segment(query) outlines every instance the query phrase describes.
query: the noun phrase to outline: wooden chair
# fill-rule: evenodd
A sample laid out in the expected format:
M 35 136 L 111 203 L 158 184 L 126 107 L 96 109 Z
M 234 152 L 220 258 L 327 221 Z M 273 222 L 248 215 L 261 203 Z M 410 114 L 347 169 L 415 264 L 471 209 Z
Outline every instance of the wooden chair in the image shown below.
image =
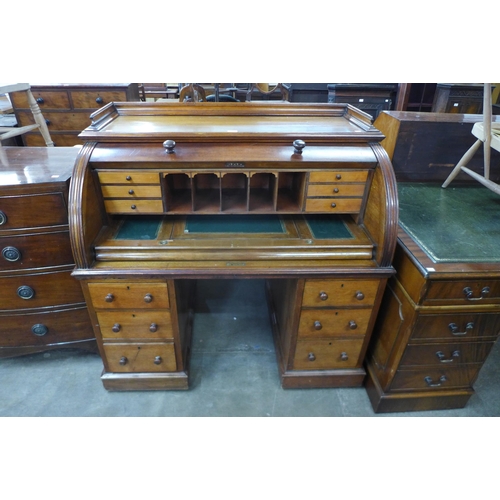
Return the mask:
M 179 102 L 206 102 L 207 99 L 205 89 L 200 85 L 196 83 L 189 83 L 182 87 L 179 92 Z
M 472 133 L 477 139 L 476 141 L 463 156 L 445 181 L 441 187 L 446 188 L 455 177 L 462 171 L 466 173 L 486 187 L 497 194 L 500 194 L 500 185 L 490 180 L 490 169 L 491 147 L 500 153 L 500 123 L 492 123 L 491 84 L 485 83 L 484 86 L 483 109 L 483 121 L 475 123 L 472 129 Z M 466 166 L 483 143 L 484 159 L 484 172 L 482 176 L 466 167 Z
M 18 127 L 0 127 L 0 147 L 3 140 L 22 135 L 27 132 L 37 129 L 39 130 L 47 146 L 54 146 L 47 125 L 39 107 L 31 91 L 31 86 L 27 83 L 17 83 L 13 84 L 0 86 L 0 93 L 11 94 L 15 92 L 24 92 L 28 101 L 35 122 L 34 124 Z
M 273 93 L 280 92 L 283 102 L 290 102 L 290 87 L 282 83 L 273 84 L 261 83 L 251 83 L 247 92 L 246 97 L 247 102 L 252 100 L 252 94 L 256 92 L 266 97 L 270 97 Z

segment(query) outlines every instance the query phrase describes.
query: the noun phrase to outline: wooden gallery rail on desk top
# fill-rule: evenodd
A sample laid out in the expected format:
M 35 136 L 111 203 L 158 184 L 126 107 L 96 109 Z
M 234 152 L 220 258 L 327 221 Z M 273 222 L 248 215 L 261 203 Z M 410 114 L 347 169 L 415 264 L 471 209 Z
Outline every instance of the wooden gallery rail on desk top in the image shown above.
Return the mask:
M 194 288 L 197 279 L 224 278 L 263 278 L 265 282 L 282 386 L 287 388 L 360 386 L 365 376 L 363 361 L 387 279 L 395 273 L 391 264 L 397 237 L 397 191 L 391 163 L 380 143 L 384 136 L 371 125 L 370 116 L 348 105 L 331 104 L 181 103 L 112 103 L 92 115 L 93 124 L 80 134 L 85 143 L 75 164 L 70 196 L 70 233 L 76 264 L 74 276 L 81 281 L 104 364 L 102 382 L 108 390 L 187 389 Z

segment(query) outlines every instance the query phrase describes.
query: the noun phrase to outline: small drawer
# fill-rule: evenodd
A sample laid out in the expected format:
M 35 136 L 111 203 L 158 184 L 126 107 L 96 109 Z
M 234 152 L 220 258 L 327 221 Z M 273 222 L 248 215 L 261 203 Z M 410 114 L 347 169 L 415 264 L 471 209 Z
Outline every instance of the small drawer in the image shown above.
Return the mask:
M 316 338 L 346 336 L 358 336 L 365 335 L 371 317 L 372 309 L 317 309 L 315 310 L 309 309 L 301 311 L 298 334 L 299 338 Z
M 293 368 L 297 370 L 341 369 L 358 367 L 358 364 L 363 361 L 359 359 L 364 340 L 360 340 L 302 341 L 297 342 Z
M 461 281 L 430 281 L 428 289 L 422 304 L 434 305 L 443 304 L 470 305 L 476 305 L 492 303 L 500 303 L 500 280 L 465 280 Z
M 174 372 L 177 368 L 174 343 L 152 343 L 132 344 L 128 343 L 112 344 L 104 344 L 104 351 L 107 362 L 108 368 L 111 372 Z
M 309 183 L 333 183 L 366 182 L 368 175 L 368 170 L 347 170 L 345 171 L 321 171 L 311 172 L 309 175 Z
M 75 145 L 82 145 L 83 141 L 76 135 L 80 132 L 69 133 L 65 134 L 56 132 L 51 132 L 51 137 L 53 141 L 55 146 L 63 147 L 64 146 L 71 147 Z M 40 133 L 28 133 L 23 136 L 23 139 L 25 146 L 36 147 L 46 147 L 46 143 Z
M 29 313 L 6 315 L 0 315 L 0 320 L 2 327 L 0 331 L 0 347 L 14 347 L 48 345 L 84 340 L 94 339 L 94 335 L 86 306 L 74 309 L 59 311 L 53 311 L 33 314 Z
M 101 184 L 124 184 L 128 185 L 143 184 L 160 184 L 160 174 L 155 172 L 122 171 L 117 172 L 99 171 L 98 174 L 99 180 Z
M 421 314 L 419 315 L 412 333 L 412 340 L 429 340 L 433 339 L 450 341 L 449 340 L 457 341 L 462 340 L 466 341 L 471 339 L 482 338 L 496 338 L 500 332 L 500 314 L 490 313 L 458 313 L 433 315 Z
M 162 195 L 160 186 L 146 186 L 142 185 L 130 186 L 102 185 L 101 187 L 103 198 L 126 198 L 130 199 L 143 198 L 161 198 Z
M 365 189 L 365 184 L 310 184 L 307 191 L 307 197 L 334 197 L 338 196 L 353 197 L 363 197 Z
M 426 365 L 448 365 L 453 366 L 465 363 L 483 363 L 486 359 L 494 344 L 493 342 L 464 342 L 460 343 L 441 344 L 421 345 L 407 345 L 399 366 Z
M 163 203 L 161 199 L 159 200 L 129 199 L 131 200 L 104 200 L 105 208 L 107 213 L 114 213 L 118 214 L 125 213 L 132 214 L 163 213 Z
M 0 310 L 12 310 L 17 309 L 45 307 L 69 304 L 83 303 L 84 299 L 80 283 L 71 276 L 71 271 L 20 275 L 2 278 L 0 278 Z
M 458 388 L 467 388 L 472 386 L 476 379 L 483 364 L 470 364 L 457 367 L 435 368 L 431 367 L 415 370 L 398 370 L 395 375 L 391 384 L 390 391 L 426 390 L 430 390 L 434 391 Z
M 73 263 L 73 259 L 68 231 L 57 233 L 51 233 L 0 238 L 0 271 L 7 270 L 13 270 L 55 266 L 60 265 L 68 265 Z
M 36 102 L 41 110 L 48 109 L 70 109 L 70 104 L 67 92 L 63 91 L 38 91 L 32 87 L 31 90 Z M 30 107 L 26 94 L 23 92 L 17 92 L 15 93 L 9 94 L 13 104 L 16 109 L 29 109 Z
M 71 91 L 70 93 L 74 109 L 96 109 L 105 105 L 111 102 L 121 102 L 127 100 L 126 94 L 121 91 L 94 91 Z
M 162 311 L 156 310 L 147 311 L 135 310 L 133 311 L 102 311 L 97 313 L 101 334 L 104 339 L 116 339 L 120 338 L 127 339 L 172 339 L 173 335 L 170 312 L 165 310 Z
M 55 131 L 77 131 L 79 132 L 87 127 L 92 123 L 87 113 L 75 113 L 67 112 L 69 113 L 53 112 L 44 112 L 43 115 L 50 132 Z M 18 114 L 19 122 L 21 126 L 29 125 L 35 123 L 33 116 L 31 112 L 20 111 Z
M 156 309 L 169 309 L 169 303 L 167 283 L 140 283 L 128 282 L 126 283 L 89 283 L 88 287 L 93 306 L 97 309 L 118 309 L 122 308 L 127 309 L 145 308 Z
M 64 197 L 62 193 L 52 193 L 47 194 L 20 196 L 10 196 L 0 197 L 0 231 L 5 230 L 26 228 L 43 227 L 55 225 L 65 225 L 68 223 L 67 208 Z
M 374 304 L 375 299 L 379 286 L 379 280 L 306 280 L 304 289 L 302 307 L 325 307 L 348 306 L 370 306 Z
M 309 198 L 306 200 L 305 211 L 311 213 L 358 213 L 361 208 L 363 198 Z

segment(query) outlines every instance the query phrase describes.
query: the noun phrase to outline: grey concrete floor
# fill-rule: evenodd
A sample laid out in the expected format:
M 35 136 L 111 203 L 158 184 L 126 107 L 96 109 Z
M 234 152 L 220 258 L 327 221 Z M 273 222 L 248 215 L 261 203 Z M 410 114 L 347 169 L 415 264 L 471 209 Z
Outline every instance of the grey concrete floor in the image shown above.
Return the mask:
M 187 391 L 109 392 L 104 389 L 100 380 L 102 362 L 99 356 L 74 350 L 61 350 L 16 358 L 0 360 L 0 416 L 29 417 L 77 417 L 81 416 L 104 417 L 186 417 L 190 416 L 213 417 L 219 416 L 260 417 L 483 417 L 500 416 L 500 344 L 494 347 L 475 384 L 476 393 L 463 409 L 422 412 L 375 414 L 364 388 L 285 390 L 281 389 L 264 292 L 264 282 L 257 280 L 199 281 L 193 336 L 193 344 L 190 371 L 191 388 Z

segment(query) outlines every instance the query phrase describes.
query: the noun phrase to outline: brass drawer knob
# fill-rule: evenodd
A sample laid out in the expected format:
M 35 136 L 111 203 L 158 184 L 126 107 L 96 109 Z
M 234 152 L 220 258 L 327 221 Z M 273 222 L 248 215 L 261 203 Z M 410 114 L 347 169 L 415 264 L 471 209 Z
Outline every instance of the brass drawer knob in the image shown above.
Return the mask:
M 310 352 L 308 355 L 308 360 L 311 361 L 315 361 L 316 359 L 316 357 L 314 353 Z
M 132 206 L 131 204 L 131 209 L 134 210 L 137 208 L 135 204 L 133 204 Z
M 104 300 L 109 303 L 114 301 L 114 295 L 110 293 L 108 293 L 105 297 L 105 299 Z
M 325 301 L 328 299 L 328 294 L 326 292 L 322 291 L 323 292 L 320 292 L 319 296 L 320 300 Z
M 133 178 L 129 175 L 127 175 L 126 178 L 127 181 L 131 181 L 132 179 Z
M 322 329 L 322 325 L 320 321 L 315 321 L 314 324 L 314 329 L 316 330 L 320 330 Z
M 175 153 L 175 148 L 176 144 L 175 141 L 171 140 L 167 140 L 163 142 L 163 146 L 165 147 L 167 154 L 171 154 Z
M 130 189 L 128 192 L 128 194 L 133 195 L 134 194 L 134 190 Z
M 336 177 L 337 180 L 340 180 L 342 178 L 341 174 L 337 174 Z
M 34 297 L 35 293 L 34 289 L 29 286 L 25 285 L 21 285 L 17 290 L 17 295 L 21 298 L 27 300 L 28 300 Z
M 301 155 L 303 151 L 303 150 L 306 145 L 305 141 L 298 139 L 293 142 L 294 150 L 294 154 L 298 154 Z
M 17 248 L 10 246 L 6 247 L 2 250 L 2 257 L 6 260 L 11 262 L 15 262 L 20 260 L 21 258 L 21 253 Z
M 447 381 L 447 377 L 444 375 L 442 375 L 439 379 L 439 381 L 437 382 L 433 382 L 432 377 L 428 376 L 425 377 L 424 380 L 429 387 L 440 387 L 443 383 Z
M 334 188 L 333 192 L 336 193 L 340 192 L 339 191 L 339 189 L 338 188 Z
M 358 300 L 362 300 L 366 297 L 364 295 L 361 291 L 357 291 L 355 295 L 355 298 Z
M 147 293 L 144 297 L 144 302 L 149 303 L 151 303 L 153 300 L 153 296 L 149 293 Z
M 348 354 L 346 352 L 342 352 L 340 356 L 341 361 L 347 361 L 348 359 Z
M 161 356 L 156 356 L 154 360 L 154 364 L 156 365 L 160 365 L 162 361 L 162 360 Z
M 37 336 L 43 336 L 47 334 L 48 333 L 48 329 L 46 325 L 42 324 L 34 324 L 31 328 L 33 334 Z
M 2 211 L 0 211 L 0 226 L 6 224 L 7 220 L 7 218 L 6 214 Z
M 112 331 L 116 333 L 120 332 L 121 328 L 121 325 L 117 323 L 115 323 L 112 328 Z
M 352 330 L 356 329 L 358 325 L 357 324 L 355 321 L 351 320 L 349 323 L 349 328 Z
M 123 366 L 127 364 L 128 360 L 127 357 L 123 356 L 122 356 L 119 361 L 119 364 Z
M 150 327 L 149 328 L 150 332 L 154 333 L 155 331 L 156 333 L 158 328 L 156 323 L 151 323 Z
M 334 208 L 336 207 L 336 203 L 331 203 L 331 207 Z

